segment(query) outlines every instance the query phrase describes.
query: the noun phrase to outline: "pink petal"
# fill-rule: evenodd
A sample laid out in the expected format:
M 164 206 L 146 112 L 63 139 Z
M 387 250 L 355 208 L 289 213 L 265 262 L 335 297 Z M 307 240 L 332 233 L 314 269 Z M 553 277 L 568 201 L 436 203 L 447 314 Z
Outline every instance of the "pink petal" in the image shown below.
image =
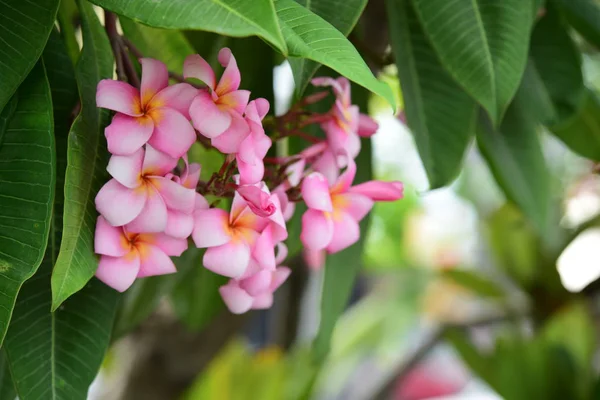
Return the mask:
M 249 294 L 252 296 L 255 296 L 269 289 L 271 283 L 272 271 L 262 270 L 248 278 L 244 279 L 239 282 L 239 286 Z
M 264 175 L 264 166 L 263 162 L 258 162 L 253 165 L 243 162 L 238 156 L 237 161 L 237 165 L 240 175 L 240 185 L 251 185 L 255 184 L 259 182 L 263 179 Z
M 275 213 L 276 209 L 274 204 L 270 199 L 270 195 L 259 188 L 252 185 L 246 186 L 238 186 L 237 191 L 247 203 L 251 210 L 257 215 L 261 217 L 267 217 Z
M 164 233 L 145 233 L 138 235 L 136 242 L 142 242 L 158 248 L 167 255 L 179 257 L 188 247 L 187 239 L 177 238 Z
M 114 117 L 110 125 L 105 128 L 105 134 L 107 141 L 108 152 L 117 155 L 130 155 L 139 150 L 143 145 L 147 143 L 151 136 L 154 129 L 154 123 L 151 118 L 146 116 L 138 117 L 133 117 L 123 114 L 118 113 Z
M 252 252 L 252 257 L 256 260 L 260 267 L 266 270 L 275 270 L 276 265 L 275 254 L 275 244 L 274 242 L 271 228 L 267 226 L 264 231 L 260 234 L 253 247 Z
M 207 248 L 203 258 L 203 263 L 204 267 L 218 274 L 233 278 L 237 278 L 243 275 L 249 264 L 250 258 L 250 247 L 242 240 L 235 240 L 220 246 Z
M 216 80 L 214 72 L 208 63 L 200 55 L 195 54 L 187 57 L 184 63 L 183 70 L 183 74 L 185 78 L 194 78 L 198 79 L 206 84 L 209 88 L 214 89 L 216 85 Z
M 160 91 L 168 86 L 168 71 L 166 65 L 160 61 L 149 58 L 140 58 L 140 63 L 142 68 L 141 81 L 141 91 L 142 105 L 148 105 L 153 97 Z
M 104 283 L 120 292 L 123 292 L 131 286 L 135 280 L 140 267 L 140 260 L 137 250 L 134 250 L 122 257 L 118 257 L 102 256 L 99 261 L 98 267 L 96 271 L 95 276 Z
M 161 232 L 165 230 L 167 223 L 167 208 L 161 196 L 153 186 L 147 184 L 147 199 L 143 208 L 139 215 L 134 220 L 127 224 L 126 229 L 131 232 L 140 233 L 146 233 Z
M 250 92 L 246 90 L 234 90 L 236 91 L 228 92 L 218 97 L 217 104 L 220 106 L 225 108 L 229 110 L 233 110 L 242 115 L 246 109 L 250 96 Z
M 300 160 L 292 164 L 286 168 L 287 180 L 288 186 L 290 186 L 286 188 L 297 186 L 300 182 L 302 178 L 306 164 L 306 159 L 300 159 Z
M 173 109 L 179 112 L 188 120 L 190 120 L 189 109 L 192 102 L 198 93 L 198 89 L 186 83 L 179 83 L 167 87 L 163 89 L 154 96 L 149 107 L 156 108 L 164 107 Z
M 329 86 L 332 87 L 337 96 L 339 93 L 343 93 L 343 88 L 337 80 L 333 78 L 329 77 L 316 77 L 311 80 L 312 85 L 320 87 L 325 87 Z
M 122 185 L 114 179 L 110 179 L 99 191 L 95 199 L 96 210 L 113 226 L 122 226 L 134 220 L 142 211 L 146 202 L 147 196 L 146 188 L 130 189 Z
M 209 208 L 209 204 L 207 200 L 201 195 L 202 194 L 196 193 L 195 197 L 195 201 L 194 210 L 198 210 L 207 209 Z
M 140 278 L 150 276 L 155 276 L 176 273 L 176 268 L 170 257 L 165 254 L 160 248 L 146 244 L 138 244 L 138 250 L 140 254 L 140 268 L 137 277 Z
M 197 163 L 193 163 L 189 165 L 186 164 L 186 168 L 182 175 L 182 179 L 181 184 L 186 187 L 195 190 L 199 180 L 201 172 L 201 165 Z
M 220 287 L 219 292 L 223 300 L 227 307 L 232 313 L 237 314 L 241 314 L 247 312 L 251 308 L 253 301 L 252 297 L 235 283 L 230 283 Z
M 335 195 L 333 199 L 334 207 L 337 211 L 342 211 L 351 215 L 356 221 L 360 221 L 367 215 L 374 205 L 374 201 L 368 197 L 361 194 L 348 192 L 340 195 Z
M 195 203 L 195 190 L 187 188 L 169 179 L 161 177 L 153 177 L 149 179 L 149 183 L 157 190 L 168 208 L 174 210 L 190 214 L 193 212 Z
M 252 307 L 250 308 L 259 310 L 262 309 L 269 309 L 273 304 L 273 294 L 269 292 L 266 292 L 254 297 L 253 300 Z
M 333 186 L 337 180 L 339 176 L 339 169 L 337 165 L 336 159 L 331 151 L 327 150 L 312 164 L 312 168 L 325 176 L 330 186 Z
M 238 152 L 241 144 L 250 132 L 248 124 L 240 115 L 233 113 L 231 116 L 232 118 L 230 126 L 221 134 L 215 137 L 211 140 L 211 144 L 221 152 L 227 154 L 232 154 Z
M 194 224 L 194 220 L 192 215 L 184 213 L 179 211 L 171 210 L 167 210 L 167 225 L 165 229 L 165 234 L 178 238 L 186 238 L 190 236 L 193 230 Z
M 241 81 L 240 71 L 239 70 L 236 61 L 229 48 L 224 48 L 219 51 L 218 58 L 219 62 L 225 69 L 217 86 L 215 91 L 220 97 L 224 94 L 238 89 Z
M 182 114 L 175 110 L 170 108 L 151 109 L 150 115 L 154 122 L 154 131 L 148 143 L 157 149 L 175 158 L 179 158 L 185 154 L 196 140 L 196 135 L 192 126 L 186 118 Z
M 326 253 L 324 250 L 317 250 L 303 249 L 303 257 L 305 262 L 310 269 L 315 270 L 319 270 L 325 265 L 325 261 Z
M 229 225 L 229 217 L 227 212 L 221 209 L 213 208 L 214 209 L 198 210 L 194 212 L 194 227 L 192 237 L 197 247 L 204 248 L 218 246 L 228 243 L 231 239 L 231 235 Z
M 107 170 L 111 176 L 123 185 L 129 188 L 138 188 L 142 183 L 141 179 L 142 165 L 145 153 L 143 149 L 140 149 L 130 156 L 123 156 L 113 155 L 110 159 L 107 168 Z
M 403 198 L 403 186 L 402 182 L 396 181 L 391 182 L 375 181 L 368 181 L 354 186 L 349 189 L 350 192 L 360 194 L 368 197 L 375 201 L 394 201 Z
M 269 110 L 270 106 L 270 105 L 267 99 L 262 98 L 258 98 L 252 101 L 255 103 L 255 104 L 258 114 L 261 120 L 266 116 Z
M 300 237 L 305 247 L 312 250 L 320 250 L 326 248 L 332 239 L 334 228 L 333 222 L 330 216 L 321 211 L 309 209 L 304 214 L 302 217 L 302 229 Z
M 325 177 L 321 174 L 317 172 L 313 172 L 303 179 L 301 190 L 302 196 L 308 208 L 323 211 L 332 211 L 332 206 L 328 183 Z
M 115 257 L 120 257 L 125 255 L 131 250 L 131 246 L 124 233 L 122 227 L 113 227 L 100 215 L 97 220 L 94 238 L 94 248 L 95 253 Z
M 273 292 L 281 286 L 287 279 L 291 273 L 290 269 L 286 267 L 278 267 L 272 274 L 271 284 L 270 289 Z
M 275 194 L 270 196 L 270 200 L 275 206 L 275 211 L 272 215 L 268 217 L 273 234 L 274 241 L 277 242 L 285 240 L 288 236 L 287 229 L 284 217 L 282 211 L 281 202 L 280 204 L 279 197 Z
M 232 123 L 232 118 L 229 112 L 221 110 L 214 102 L 211 95 L 205 91 L 200 91 L 192 102 L 189 111 L 194 127 L 204 136 L 210 138 L 216 137 L 226 131 Z
M 283 243 L 278 243 L 276 246 L 277 250 L 277 254 L 275 260 L 275 262 L 277 265 L 282 263 L 287 257 L 288 253 L 288 249 L 286 245 Z
M 336 182 L 331 189 L 331 193 L 332 195 L 346 192 L 351 186 L 355 176 L 356 172 L 356 164 L 352 158 L 348 157 L 347 159 L 348 165 L 346 169 L 340 176 Z
M 262 270 L 262 269 L 255 260 L 251 257 L 249 264 L 246 270 L 243 275 L 238 278 L 237 279 L 238 282 L 242 280 L 250 277 L 256 274 Z
M 111 110 L 131 116 L 142 116 L 143 114 L 140 102 L 140 95 L 139 90 L 124 82 L 107 79 L 103 79 L 98 83 L 96 97 L 96 103 L 97 107 L 110 109 Z
M 340 251 L 357 242 L 360 236 L 360 229 L 356 220 L 349 214 L 343 212 L 334 219 L 334 230 L 332 239 L 327 248 L 328 253 L 332 254 Z
M 379 126 L 375 120 L 364 114 L 360 114 L 358 121 L 358 135 L 362 137 L 370 137 L 377 132 Z
M 142 169 L 142 175 L 147 176 L 163 176 L 174 169 L 177 164 L 178 160 L 150 146 L 146 146 L 145 154 Z

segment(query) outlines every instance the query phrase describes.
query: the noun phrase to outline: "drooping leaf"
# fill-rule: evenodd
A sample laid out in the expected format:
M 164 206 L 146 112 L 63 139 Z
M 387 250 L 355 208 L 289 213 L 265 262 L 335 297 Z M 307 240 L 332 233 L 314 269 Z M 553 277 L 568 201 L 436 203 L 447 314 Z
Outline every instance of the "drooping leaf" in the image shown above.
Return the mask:
M 15 400 L 17 395 L 12 381 L 6 356 L 4 351 L 0 351 L 0 398 L 8 400 Z
M 293 0 L 274 0 L 276 10 L 283 36 L 287 44 L 289 57 L 307 58 L 329 67 L 342 75 L 384 98 L 395 108 L 395 104 L 392 92 L 388 85 L 376 79 L 351 43 L 336 29 L 320 17 L 305 8 Z
M 505 293 L 498 285 L 498 284 L 490 279 L 472 271 L 457 269 L 449 269 L 441 272 L 441 276 L 450 280 L 468 290 L 472 291 L 473 293 L 482 297 L 498 299 L 504 297 Z
M 364 9 L 368 0 L 294 0 L 328 22 L 339 31 L 346 36 L 352 31 Z M 299 59 L 290 59 L 290 64 L 293 73 L 295 84 L 295 89 L 297 96 L 302 95 L 309 81 L 318 69 L 320 65 L 316 62 L 301 58 Z
M 19 89 L 16 107 L 7 125 L 0 150 L 0 293 L 0 343 L 4 337 L 18 292 L 23 282 L 32 276 L 40 265 L 47 245 L 54 194 L 56 167 L 51 95 L 43 65 L 39 63 L 31 72 Z M 4 113 L 11 112 L 7 108 Z
M 551 198 L 550 189 L 550 176 L 544 159 L 538 134 L 538 124 L 534 114 L 528 109 L 528 105 L 523 102 L 519 92 L 507 112 L 503 122 L 498 129 L 494 129 L 491 123 L 482 116 L 477 129 L 477 142 L 482 153 L 486 159 L 495 178 L 509 199 L 517 205 L 528 219 L 532 222 L 539 234 L 544 235 L 548 233 L 550 217 L 552 212 L 550 205 Z
M 587 40 L 596 46 L 600 46 L 600 4 L 595 0 L 557 0 L 553 2 L 559 7 L 561 12 L 572 26 Z
M 243 37 L 253 35 L 259 36 L 275 46 L 283 54 L 287 54 L 286 45 L 283 40 L 271 0 L 198 0 L 191 2 L 187 0 L 179 0 L 150 2 L 146 0 L 93 0 L 94 3 L 109 10 L 153 27 L 172 29 L 193 29 L 213 32 L 228 36 Z
M 313 355 L 319 361 L 323 361 L 330 349 L 331 336 L 337 321 L 347 305 L 359 271 L 362 266 L 362 258 L 365 240 L 371 216 L 367 215 L 360 223 L 360 238 L 358 242 L 346 249 L 334 254 L 328 255 L 324 268 L 324 278 L 320 309 L 320 322 L 318 332 L 313 344 Z M 362 139 L 362 148 L 356 160 L 357 166 L 357 172 L 354 185 L 372 179 L 372 159 L 370 139 Z M 367 92 L 353 84 L 353 100 L 362 110 L 366 112 Z
M 40 0 L 33 2 L 28 2 L 16 0 L 3 0 L 0 6 L 0 59 L 0 112 L 35 65 L 43 50 L 49 35 L 52 29 L 59 5 L 59 0 Z
M 396 59 L 408 125 L 413 133 L 418 150 L 432 189 L 448 184 L 458 175 L 468 144 L 474 135 L 477 105 L 454 81 L 444 69 L 428 41 L 408 0 L 387 0 L 387 6 L 392 46 Z
M 96 86 L 100 79 L 113 77 L 113 57 L 108 39 L 90 4 L 80 1 L 79 6 L 82 18 L 83 42 L 82 54 L 76 68 L 76 78 L 79 86 L 82 108 L 71 129 L 68 141 L 68 162 L 65 179 L 65 199 L 63 223 L 63 234 L 59 255 L 52 276 L 52 289 L 53 299 L 52 306 L 54 310 L 67 298 L 82 288 L 93 275 L 97 267 L 97 259 L 94 253 L 93 237 L 97 214 L 94 203 L 94 199 L 97 192 L 107 179 L 106 167 L 108 158 L 103 131 L 108 122 L 108 111 L 96 108 L 95 99 Z
M 526 65 L 529 36 L 533 18 L 533 0 L 412 0 L 425 32 L 445 68 L 468 93 L 484 107 L 495 125 L 499 122 L 516 92 Z

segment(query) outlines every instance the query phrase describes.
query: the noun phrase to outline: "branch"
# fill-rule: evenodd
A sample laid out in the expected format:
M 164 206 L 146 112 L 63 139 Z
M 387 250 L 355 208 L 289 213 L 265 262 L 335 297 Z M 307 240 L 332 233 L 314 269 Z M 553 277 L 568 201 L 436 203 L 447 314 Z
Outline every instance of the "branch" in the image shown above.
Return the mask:
M 117 78 L 122 81 L 127 81 L 126 77 L 123 62 L 123 54 L 121 48 L 120 36 L 117 31 L 117 18 L 115 14 L 111 12 L 104 10 L 105 20 L 105 29 L 110 42 L 113 53 L 115 58 Z

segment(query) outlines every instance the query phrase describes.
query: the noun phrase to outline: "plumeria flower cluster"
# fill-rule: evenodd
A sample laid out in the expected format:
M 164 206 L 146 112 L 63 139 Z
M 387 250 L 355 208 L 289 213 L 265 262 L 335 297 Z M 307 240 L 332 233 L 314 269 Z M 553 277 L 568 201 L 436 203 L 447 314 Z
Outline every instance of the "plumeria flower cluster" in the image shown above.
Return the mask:
M 116 112 L 105 132 L 110 158 L 107 169 L 112 178 L 98 192 L 95 201 L 99 215 L 96 226 L 95 250 L 100 256 L 96 277 L 122 293 L 138 278 L 177 272 L 171 256 L 181 256 L 190 243 L 205 250 L 202 267 L 231 279 L 218 290 L 232 313 L 243 313 L 251 309 L 269 308 L 273 302 L 273 293 L 290 275 L 290 269 L 282 265 L 288 254 L 284 241 L 288 238 L 286 223 L 294 214 L 295 202 L 304 201 L 308 207 L 302 218 L 301 238 L 309 266 L 322 267 L 325 254 L 341 251 L 357 241 L 360 234 L 358 223 L 371 209 L 375 201 L 390 201 L 402 198 L 402 183 L 372 181 L 352 186 L 357 167 L 354 161 L 360 150 L 360 137 L 370 137 L 377 129 L 377 124 L 351 103 L 349 82 L 344 78 L 315 78 L 312 83 L 318 87 L 330 87 L 336 97 L 332 109 L 325 114 L 310 113 L 303 107 L 326 98 L 330 91 L 319 92 L 304 99 L 281 118 L 268 117 L 274 132 L 269 138 L 262 124 L 269 110 L 269 102 L 261 98 L 250 100 L 250 91 L 240 89 L 241 75 L 231 50 L 224 48 L 218 53 L 218 60 L 224 70 L 219 80 L 209 64 L 199 55 L 191 55 L 184 61 L 183 78 L 200 80 L 204 86 L 183 82 L 169 84 L 169 71 L 161 61 L 145 58 L 139 59 L 142 71 L 140 89 L 122 81 L 104 80 L 98 83 L 96 105 Z M 289 136 L 307 137 L 302 128 L 317 123 L 325 133 L 325 140 L 309 137 L 313 144 L 301 153 L 285 157 L 266 157 L 274 141 Z M 187 153 L 196 141 L 226 155 L 223 167 L 206 182 L 200 180 L 201 164 L 188 162 Z M 215 207 L 219 198 L 232 199 L 228 210 Z M 206 199 L 207 194 L 218 199 L 211 205 Z

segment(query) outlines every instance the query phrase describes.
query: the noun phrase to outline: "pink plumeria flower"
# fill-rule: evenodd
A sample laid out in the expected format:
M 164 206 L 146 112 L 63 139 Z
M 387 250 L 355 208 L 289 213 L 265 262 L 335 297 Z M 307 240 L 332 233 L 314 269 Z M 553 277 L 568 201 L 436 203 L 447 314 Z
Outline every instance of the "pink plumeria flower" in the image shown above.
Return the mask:
M 217 84 L 215 74 L 207 62 L 200 55 L 189 55 L 184 62 L 184 78 L 197 78 L 207 85 L 208 90 L 201 90 L 191 104 L 189 110 L 194 127 L 204 136 L 211 139 L 212 145 L 222 152 L 228 154 L 237 153 L 242 142 L 249 135 L 250 129 L 246 121 L 242 116 L 248 103 L 250 92 L 246 90 L 238 90 L 242 79 L 235 59 L 229 48 L 222 48 L 218 55 L 218 60 L 225 69 L 221 78 Z
M 186 239 L 177 239 L 161 233 L 148 233 L 140 234 L 129 232 L 126 227 L 113 227 L 100 215 L 97 221 L 95 235 L 95 252 L 101 255 L 96 273 L 96 277 L 109 286 L 121 292 L 129 288 L 137 278 L 174 273 L 176 268 L 169 256 L 179 256 L 189 247 Z
M 314 86 L 329 86 L 333 89 L 336 99 L 333 109 L 329 113 L 331 118 L 321 124 L 322 128 L 326 133 L 329 144 L 334 154 L 347 154 L 354 159 L 358 154 L 361 148 L 359 135 L 368 137 L 375 133 L 377 129 L 377 123 L 369 117 L 359 112 L 359 107 L 351 104 L 350 83 L 346 78 L 342 77 L 335 79 L 327 77 L 315 78 L 311 81 Z
M 246 108 L 245 117 L 251 132 L 240 145 L 239 150 L 236 155 L 237 164 L 240 174 L 240 184 L 246 185 L 258 183 L 263 179 L 264 173 L 264 165 L 263 160 L 272 144 L 271 140 L 265 133 L 261 122 L 269 110 L 269 104 L 266 99 L 260 98 L 250 102 Z
M 187 83 L 180 83 L 168 87 L 168 72 L 166 67 L 162 62 L 143 57 L 140 61 L 142 68 L 141 91 L 126 83 L 107 79 L 100 81 L 97 88 L 96 101 L 98 107 L 106 108 L 117 112 L 112 121 L 105 131 L 109 152 L 118 155 L 131 155 L 140 149 L 144 144 L 148 143 L 157 149 L 173 157 L 177 158 L 185 154 L 196 139 L 195 132 L 189 121 L 189 106 L 199 91 Z
M 170 210 L 183 212 L 189 214 L 193 212 L 195 200 L 195 191 L 165 177 L 177 165 L 177 159 L 172 158 L 148 145 L 145 149 L 140 149 L 130 156 L 111 156 L 107 169 L 113 178 L 104 185 L 98 193 L 95 200 L 97 210 L 112 226 L 122 226 L 128 224 L 129 232 L 163 232 L 166 228 Z
M 193 230 L 194 222 L 193 213 L 171 209 L 167 209 L 167 224 L 165 230 L 165 234 L 179 238 L 186 238 L 190 236 Z M 169 173 L 165 177 L 174 181 L 184 187 L 195 191 L 200 177 L 201 169 L 200 164 L 196 163 L 188 164 L 187 157 L 184 157 L 185 163 L 185 167 L 180 177 Z M 209 205 L 206 199 L 201 194 L 196 192 L 195 197 L 194 210 L 203 209 L 208 209 Z
M 273 303 L 273 294 L 277 288 L 283 284 L 291 272 L 289 268 L 285 267 L 279 267 L 273 271 L 263 269 L 257 271 L 250 275 L 239 280 L 232 279 L 225 285 L 220 287 L 219 291 L 226 305 L 231 312 L 235 314 L 241 314 L 253 309 L 267 309 L 271 307 Z
M 392 182 L 370 181 L 351 187 L 356 171 L 356 165 L 352 158 L 348 157 L 348 167 L 331 187 L 326 178 L 320 173 L 314 172 L 305 177 L 302 183 L 301 191 L 304 200 L 309 209 L 303 214 L 301 240 L 306 248 L 313 251 L 326 249 L 328 253 L 334 253 L 344 249 L 355 243 L 359 239 L 360 231 L 358 223 L 371 209 L 375 201 L 394 201 L 403 197 L 403 186 L 401 182 Z

